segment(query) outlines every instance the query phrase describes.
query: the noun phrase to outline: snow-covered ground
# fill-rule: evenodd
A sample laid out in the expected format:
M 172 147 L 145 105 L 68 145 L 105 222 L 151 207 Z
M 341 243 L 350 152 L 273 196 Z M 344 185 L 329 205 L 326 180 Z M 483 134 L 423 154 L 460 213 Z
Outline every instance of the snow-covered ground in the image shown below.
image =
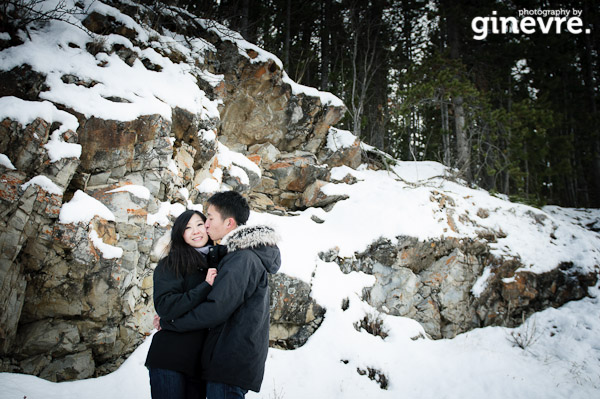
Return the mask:
M 451 172 L 436 162 L 400 162 L 388 172 L 342 167 L 332 170 L 332 178 L 339 180 L 351 173 L 357 180 L 356 184 L 329 184 L 322 189 L 329 195 L 345 194 L 349 198 L 336 204 L 330 212 L 312 208 L 289 217 L 252 213 L 250 223 L 270 223 L 282 234 L 282 271 L 312 284 L 312 295 L 327 311 L 323 324 L 303 347 L 292 351 L 270 350 L 261 394 L 249 393 L 248 398 L 477 398 L 600 398 L 600 315 L 599 286 L 590 289 L 590 298 L 538 313 L 519 329 L 485 328 L 460 335 L 454 339 L 433 341 L 423 337 L 423 328 L 414 320 L 384 315 L 384 325 L 389 335 L 385 339 L 354 329 L 354 323 L 375 312 L 360 296 L 363 287 L 373 284 L 375 277 L 360 273 L 343 274 L 335 263 L 322 262 L 317 253 L 337 247 L 341 256 L 350 257 L 381 237 L 413 236 L 423 240 L 442 236 L 475 237 L 481 229 L 497 232 L 497 242 L 490 244 L 495 255 L 520 258 L 525 268 L 534 272 L 545 272 L 568 260 L 584 271 L 595 271 L 600 263 L 600 234 L 590 230 L 600 228 L 600 210 L 570 209 L 547 207 L 542 210 L 511 202 L 446 178 Z M 158 53 L 177 50 L 193 62 L 209 44 L 198 39 L 188 46 L 175 34 L 153 32 L 99 1 L 84 0 L 93 10 L 110 15 L 136 32 L 152 46 L 142 49 L 121 36 L 109 35 L 104 45 L 119 43 L 162 68 L 160 73 L 148 70 L 138 60 L 130 68 L 118 56 L 101 53 L 95 57 L 83 50 L 92 37 L 71 25 L 55 23 L 31 33 L 24 45 L 0 52 L 0 69 L 7 70 L 24 63 L 47 75 L 48 91 L 42 93 L 43 102 L 27 102 L 11 97 L 0 98 L 0 119 L 9 117 L 25 125 L 37 117 L 62 123 L 46 146 L 51 162 L 81 154 L 80 145 L 62 142 L 61 131 L 78 128 L 77 120 L 53 104 L 62 104 L 86 115 L 129 121 L 143 114 L 158 113 L 169 119 L 172 107 L 179 106 L 209 117 L 218 117 L 217 102 L 208 100 L 185 64 L 175 64 Z M 51 383 L 33 376 L 0 373 L 0 398 L 23 399 L 150 398 L 148 378 L 144 364 L 150 337 L 112 375 L 76 382 Z M 62 207 L 61 216 L 65 220 L 88 220 L 89 214 L 78 214 L 77 202 L 89 203 L 83 192 Z M 167 215 L 183 211 L 183 206 L 164 203 L 158 214 L 149 215 L 148 223 L 168 223 Z M 219 163 L 226 167 L 243 161 L 224 146 L 219 146 Z M 337 97 L 291 83 L 294 90 L 321 96 L 323 103 L 339 104 Z M 331 129 L 329 140 L 340 145 L 351 145 L 354 139 L 347 132 Z M 358 372 L 370 368 L 379 372 L 389 381 L 386 389 Z M 35 176 L 27 184 L 41 185 L 53 193 L 62 191 L 44 176 Z M 71 74 L 96 84 L 89 88 L 64 82 L 60 77 Z M 275 57 L 231 34 L 242 50 L 249 48 L 281 64 Z M 514 345 L 513 334 L 533 340 L 524 350 Z M 145 198 L 148 194 L 143 187 L 135 186 L 125 189 Z M 488 269 L 473 290 L 475 295 L 485 287 Z M 9 158 L 0 153 L 0 165 L 15 168 Z M 222 77 L 205 75 L 207 79 L 218 83 Z M 119 97 L 130 102 L 114 103 L 110 97 Z M 342 310 L 342 300 L 349 298 L 349 308 Z M 114 247 L 104 249 L 113 256 L 118 256 Z M 324 221 L 321 225 L 312 221 L 312 215 Z M 220 189 L 218 176 L 213 176 L 218 184 L 209 185 Z M 101 212 L 95 203 L 87 208 Z M 57 0 L 43 2 L 50 8 Z
M 340 202 L 328 213 L 320 209 L 310 209 L 290 217 L 253 213 L 249 223 L 268 223 L 276 227 L 282 235 L 282 271 L 312 283 L 314 299 L 328 310 L 323 324 L 302 348 L 290 351 L 270 349 L 261 394 L 249 393 L 249 398 L 419 398 L 533 398 L 591 398 L 600 395 L 600 312 L 599 287 L 590 288 L 590 298 L 538 313 L 517 329 L 494 327 L 475 330 L 452 339 L 435 341 L 418 337 L 424 335 L 421 326 L 411 319 L 384 315 L 384 328 L 390 333 L 385 339 L 354 328 L 354 323 L 375 312 L 360 296 L 363 287 L 373 284 L 375 277 L 356 272 L 344 275 L 335 263 L 327 263 L 318 258 L 318 252 L 338 246 L 341 256 L 351 256 L 382 235 L 391 239 L 400 234 L 412 235 L 423 239 L 449 233 L 470 236 L 477 229 L 457 222 L 459 234 L 450 231 L 437 203 L 429 198 L 433 192 L 444 193 L 454 199 L 456 214 L 483 207 L 490 209 L 490 216 L 480 222 L 502 230 L 507 235 L 496 244 L 498 252 L 529 260 L 532 270 L 545 269 L 553 262 L 570 259 L 583 269 L 590 270 L 599 263 L 600 235 L 577 225 L 577 219 L 598 220 L 599 211 L 552 208 L 547 212 L 495 198 L 482 190 L 474 190 L 441 178 L 446 172 L 440 164 L 404 162 L 395 167 L 396 174 L 384 171 L 354 170 L 344 167 L 334 170 L 334 174 L 353 173 L 359 181 L 355 185 L 331 184 L 325 187 L 328 192 L 349 194 L 349 199 Z M 149 342 L 148 338 L 116 372 L 104 377 L 75 382 L 51 383 L 36 377 L 5 373 L 0 375 L 1 398 L 149 398 L 148 375 L 143 365 Z M 387 390 L 357 371 L 370 369 L 380 371 L 388 381 Z M 533 341 L 524 349 L 518 348 L 512 335 L 518 334 Z M 529 213 L 545 216 L 544 223 L 531 222 Z M 313 214 L 325 222 L 319 225 L 311 220 Z M 350 306 L 344 311 L 341 305 L 346 297 Z M 549 237 L 548 226 L 552 226 L 556 239 Z

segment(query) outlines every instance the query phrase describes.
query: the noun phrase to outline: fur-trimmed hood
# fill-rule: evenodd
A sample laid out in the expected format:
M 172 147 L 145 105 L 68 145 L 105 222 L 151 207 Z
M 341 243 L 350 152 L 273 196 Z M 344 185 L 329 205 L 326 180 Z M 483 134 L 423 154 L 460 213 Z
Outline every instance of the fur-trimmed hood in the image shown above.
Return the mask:
M 276 244 L 281 240 L 279 236 L 273 228 L 265 225 L 254 225 L 252 226 L 241 226 L 231 232 L 223 238 L 221 244 L 226 246 L 229 254 L 235 253 L 237 251 L 249 249 L 259 258 L 268 273 L 276 273 L 281 265 L 280 251 Z
M 256 248 L 260 246 L 275 246 L 280 241 L 280 237 L 272 227 L 264 225 L 253 225 L 249 226 L 243 225 L 232 231 L 223 238 L 221 244 L 227 246 L 228 252 L 232 252 L 237 250 L 244 249 Z

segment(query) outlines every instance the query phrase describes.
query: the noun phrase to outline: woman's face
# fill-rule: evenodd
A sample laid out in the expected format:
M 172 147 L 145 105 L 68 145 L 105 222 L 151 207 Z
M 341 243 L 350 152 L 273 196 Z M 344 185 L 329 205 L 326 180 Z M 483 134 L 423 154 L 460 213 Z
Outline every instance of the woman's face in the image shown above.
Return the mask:
M 183 238 L 186 243 L 191 246 L 195 248 L 199 248 L 205 246 L 207 243 L 209 238 L 203 221 L 201 217 L 194 213 L 188 222 L 183 234 Z

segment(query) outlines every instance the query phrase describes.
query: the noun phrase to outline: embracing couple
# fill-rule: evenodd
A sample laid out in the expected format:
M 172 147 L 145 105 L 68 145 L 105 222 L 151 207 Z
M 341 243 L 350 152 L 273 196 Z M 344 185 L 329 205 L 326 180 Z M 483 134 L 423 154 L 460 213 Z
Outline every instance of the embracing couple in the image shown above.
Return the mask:
M 152 399 L 198 398 L 219 399 L 243 398 L 248 390 L 259 392 L 263 377 L 268 348 L 270 299 L 267 274 L 277 272 L 281 264 L 280 253 L 277 246 L 278 236 L 272 228 L 265 226 L 245 226 L 250 213 L 247 201 L 237 191 L 215 193 L 208 201 L 206 215 L 194 210 L 186 210 L 174 222 L 168 254 L 159 263 L 154 272 L 154 305 L 159 317 L 154 320 L 159 331 L 154 335 L 145 365 L 149 368 Z

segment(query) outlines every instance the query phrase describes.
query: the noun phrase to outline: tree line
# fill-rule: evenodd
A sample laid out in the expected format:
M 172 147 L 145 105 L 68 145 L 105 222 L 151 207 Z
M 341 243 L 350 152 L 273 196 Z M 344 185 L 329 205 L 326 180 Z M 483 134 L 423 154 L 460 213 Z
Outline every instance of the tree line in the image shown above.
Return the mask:
M 181 7 L 216 20 L 241 33 L 244 37 L 278 56 L 291 78 L 300 83 L 333 92 L 349 107 L 341 127 L 352 131 L 364 141 L 402 160 L 434 160 L 459 170 L 461 178 L 481 187 L 533 205 L 554 204 L 579 207 L 600 207 L 600 122 L 598 104 L 599 7 L 596 0 L 555 1 L 533 0 L 494 2 L 435 0 L 232 0 L 210 1 L 170 0 Z M 476 40 L 472 24 L 475 17 L 517 17 L 520 10 L 574 10 L 580 11 L 583 27 L 582 34 L 548 32 L 489 34 L 482 40 Z

